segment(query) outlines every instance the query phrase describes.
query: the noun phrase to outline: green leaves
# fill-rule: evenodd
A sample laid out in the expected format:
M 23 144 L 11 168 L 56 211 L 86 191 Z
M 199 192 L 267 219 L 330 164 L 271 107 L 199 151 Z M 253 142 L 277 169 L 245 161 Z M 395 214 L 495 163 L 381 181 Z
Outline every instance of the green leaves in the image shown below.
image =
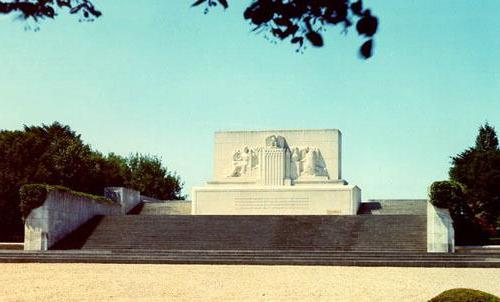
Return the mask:
M 325 45 L 323 32 L 330 26 L 342 26 L 344 34 L 355 23 L 358 34 L 362 37 L 370 39 L 364 41 L 358 51 L 364 60 L 373 56 L 373 38 L 378 28 L 378 19 L 372 15 L 370 10 L 363 7 L 362 1 L 340 0 L 319 1 L 315 0 L 293 0 L 289 1 L 279 0 L 252 0 L 243 13 L 244 18 L 254 25 L 254 30 L 262 29 L 278 40 L 290 39 L 290 43 L 298 46 L 297 52 L 305 47 L 304 41 L 308 41 L 311 46 L 320 47 Z M 213 0 L 198 0 L 192 5 L 198 5 L 204 2 L 208 3 L 205 13 Z M 227 1 L 219 1 L 226 9 Z
M 112 153 L 106 156 L 94 150 L 82 141 L 79 135 L 66 126 L 56 122 L 50 125 L 24 127 L 23 131 L 0 131 L 0 230 L 0 240 L 4 234 L 22 234 L 21 212 L 26 213 L 30 211 L 20 201 L 19 190 L 24 184 L 37 183 L 64 186 L 76 191 L 102 195 L 104 187 L 111 186 L 131 186 L 135 189 L 144 190 L 152 197 L 170 199 L 181 199 L 182 184 L 180 178 L 166 169 L 158 158 L 138 154 L 125 158 Z M 28 201 L 30 210 L 38 203 L 34 201 Z
M 168 200 L 181 199 L 185 198 L 181 194 L 182 184 L 178 176 L 168 171 L 167 168 L 162 166 L 161 159 L 155 156 L 137 154 L 133 154 L 127 160 L 128 166 L 130 170 L 130 178 L 125 182 L 126 186 L 139 191 L 144 195 L 158 199 Z
M 487 123 L 485 123 L 485 125 L 480 127 L 478 135 L 476 139 L 475 149 L 480 150 L 498 150 L 498 146 L 499 144 L 497 136 L 494 128 L 492 127 Z
M 494 128 L 486 124 L 479 129 L 474 148 L 470 148 L 452 158 L 452 165 L 449 172 L 450 181 L 444 182 L 436 182 L 431 185 L 430 201 L 437 206 L 446 207 L 454 214 L 452 216 L 455 222 L 462 221 L 463 228 L 458 230 L 458 237 L 462 236 L 475 227 L 484 233 L 491 235 L 500 234 L 500 151 L 498 147 L 498 140 Z

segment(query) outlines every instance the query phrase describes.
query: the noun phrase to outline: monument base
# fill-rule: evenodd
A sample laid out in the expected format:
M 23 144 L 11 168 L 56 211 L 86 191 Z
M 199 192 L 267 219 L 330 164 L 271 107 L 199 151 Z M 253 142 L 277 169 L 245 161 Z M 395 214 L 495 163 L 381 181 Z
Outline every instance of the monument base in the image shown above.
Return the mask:
M 312 185 L 290 186 L 269 186 L 269 187 L 241 185 L 210 185 L 203 187 L 192 188 L 192 215 L 199 215 L 356 215 L 361 199 L 361 190 L 355 185 L 332 184 L 317 186 Z

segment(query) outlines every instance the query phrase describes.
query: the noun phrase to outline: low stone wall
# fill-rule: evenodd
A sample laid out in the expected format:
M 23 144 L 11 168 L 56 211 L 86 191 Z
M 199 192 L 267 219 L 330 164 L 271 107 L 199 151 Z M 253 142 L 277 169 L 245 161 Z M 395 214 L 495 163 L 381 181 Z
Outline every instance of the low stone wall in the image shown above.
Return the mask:
M 435 207 L 428 200 L 427 205 L 427 252 L 454 252 L 455 248 L 454 239 L 454 233 L 453 222 L 447 209 L 443 209 Z
M 57 242 L 92 218 L 97 215 L 124 215 L 133 208 L 140 202 L 140 192 L 125 188 L 114 187 L 105 189 L 107 196 L 111 197 L 117 204 L 106 204 L 95 200 L 88 197 L 78 196 L 71 193 L 55 190 L 49 191 L 46 199 L 42 206 L 33 209 L 25 220 L 24 250 L 47 250 Z

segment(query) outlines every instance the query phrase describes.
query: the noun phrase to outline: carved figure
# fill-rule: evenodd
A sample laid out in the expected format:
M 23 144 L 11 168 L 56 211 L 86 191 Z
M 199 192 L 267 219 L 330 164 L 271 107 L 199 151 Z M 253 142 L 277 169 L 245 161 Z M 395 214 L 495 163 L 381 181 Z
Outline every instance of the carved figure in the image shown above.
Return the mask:
M 292 179 L 296 179 L 299 177 L 301 169 L 301 157 L 299 148 L 295 147 L 292 152 L 291 157 L 290 174 L 290 178 Z
M 246 174 L 248 168 L 248 164 L 250 159 L 249 151 L 247 147 L 245 147 L 243 151 L 238 150 L 234 153 L 233 158 L 233 171 L 230 176 L 233 177 L 238 177 L 243 175 Z
M 269 147 L 277 147 L 277 137 L 274 135 L 272 135 L 266 138 L 266 146 Z
M 328 176 L 328 174 L 324 160 L 319 149 L 317 149 L 316 154 L 316 158 L 315 175 L 318 176 Z
M 256 168 L 258 163 L 258 158 L 257 153 L 247 147 L 245 147 L 242 151 L 238 150 L 234 153 L 233 158 L 233 170 L 229 177 L 238 177 L 243 176 L 249 174 L 251 170 Z
M 281 148 L 287 148 L 286 138 L 285 140 L 285 138 L 281 136 L 272 135 L 266 138 L 266 147 Z
M 302 175 L 314 176 L 316 171 L 315 169 L 316 165 L 316 151 L 313 149 L 308 147 L 307 149 L 306 147 L 305 155 L 303 161 L 303 170 L 301 174 Z

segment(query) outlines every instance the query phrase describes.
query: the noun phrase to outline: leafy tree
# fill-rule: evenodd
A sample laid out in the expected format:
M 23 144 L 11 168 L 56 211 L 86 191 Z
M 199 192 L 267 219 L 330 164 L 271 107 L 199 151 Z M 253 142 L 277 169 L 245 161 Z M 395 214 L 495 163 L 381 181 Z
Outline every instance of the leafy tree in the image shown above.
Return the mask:
M 485 123 L 485 125 L 480 127 L 479 132 L 479 133 L 476 139 L 475 150 L 482 151 L 489 151 L 487 150 L 493 151 L 498 150 L 498 139 L 494 128 L 492 127 L 487 123 Z
M 360 48 L 360 55 L 364 58 L 372 57 L 373 50 L 373 38 L 378 28 L 378 20 L 369 9 L 364 8 L 362 0 L 353 1 L 349 0 L 250 0 L 250 3 L 242 15 L 254 26 L 254 31 L 259 30 L 267 31 L 277 40 L 289 39 L 291 43 L 297 45 L 299 50 L 304 48 L 306 40 L 310 45 L 318 47 L 323 46 L 323 32 L 329 27 L 341 26 L 345 34 L 353 24 L 356 24 L 356 32 L 365 39 Z M 90 0 L 17 0 L 15 1 L 0 1 L 0 13 L 7 14 L 17 12 L 24 18 L 37 20 L 47 18 L 54 18 L 60 11 L 65 9 L 72 14 L 79 14 L 83 20 L 93 20 L 101 15 L 100 11 L 96 9 Z M 229 7 L 228 0 L 197 0 L 191 5 L 196 6 L 205 5 L 205 14 L 211 8 L 219 5 L 225 9 Z
M 130 185 L 139 190 L 144 189 L 152 197 L 168 199 L 177 199 L 182 198 L 181 194 L 182 184 L 179 177 L 168 172 L 157 158 L 139 155 L 132 156 L 127 159 L 112 153 L 106 156 L 92 150 L 90 146 L 84 143 L 79 136 L 67 126 L 56 123 L 48 125 L 24 127 L 23 131 L 0 131 L 0 240 L 6 240 L 13 236 L 22 236 L 23 226 L 19 209 L 19 190 L 21 186 L 30 183 L 38 183 L 64 186 L 74 190 L 98 195 L 102 195 L 104 187 L 111 186 L 125 186 Z
M 167 171 L 167 169 L 163 167 L 161 161 L 158 157 L 146 155 L 135 154 L 130 156 L 127 160 L 128 165 L 130 168 L 131 174 L 130 178 L 126 181 L 126 186 L 139 191 L 143 194 L 155 198 L 164 200 L 185 199 L 181 194 L 182 184 L 178 176 Z
M 455 240 L 457 244 L 481 244 L 485 239 L 485 235 L 475 220 L 474 214 L 467 201 L 464 186 L 458 182 L 452 181 L 436 181 L 431 185 L 429 197 L 432 204 L 439 208 L 445 208 L 449 210 L 454 225 L 455 233 Z
M 475 146 L 468 149 L 452 158 L 452 166 L 449 172 L 450 182 L 436 182 L 432 184 L 430 197 L 432 202 L 437 206 L 442 206 L 449 209 L 455 224 L 459 224 L 465 227 L 460 232 L 465 233 L 469 232 L 475 233 L 474 229 L 478 227 L 491 236 L 500 233 L 500 153 L 498 146 L 498 141 L 495 129 L 487 123 L 479 128 Z
M 479 223 L 486 229 L 490 229 L 492 231 L 496 228 L 500 227 L 497 223 L 500 213 L 500 150 L 487 150 L 469 149 L 453 158 L 453 165 L 450 170 L 450 179 L 462 184 L 465 189 L 467 202 Z

